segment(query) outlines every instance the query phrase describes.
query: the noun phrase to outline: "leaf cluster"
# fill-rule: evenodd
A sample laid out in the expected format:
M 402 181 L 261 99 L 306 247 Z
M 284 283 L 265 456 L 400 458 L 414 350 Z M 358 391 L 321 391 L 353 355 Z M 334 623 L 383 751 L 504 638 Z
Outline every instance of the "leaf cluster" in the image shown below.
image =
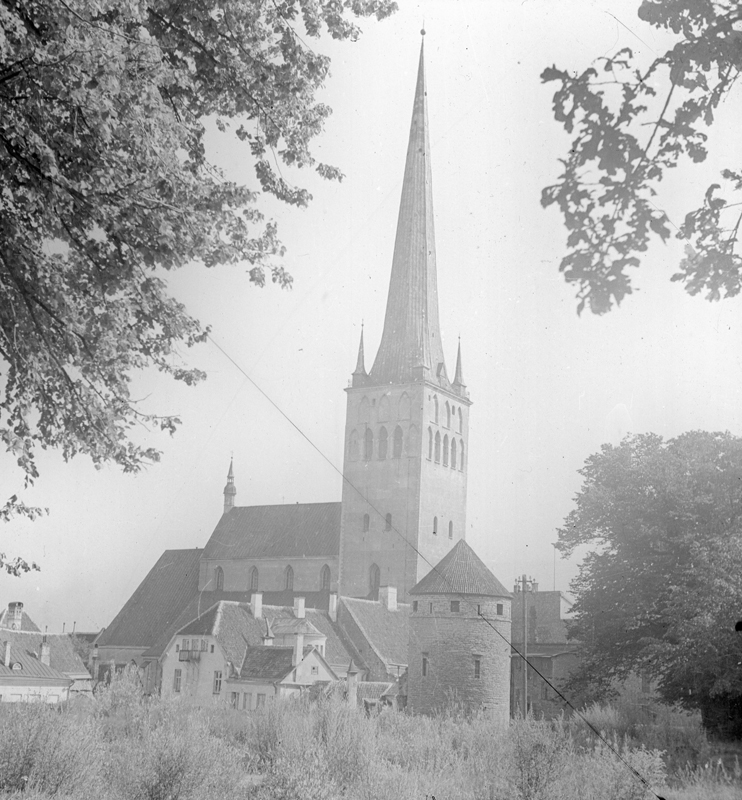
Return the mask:
M 671 221 L 657 202 L 658 187 L 667 172 L 685 161 L 700 162 L 707 158 L 707 128 L 713 124 L 717 108 L 735 85 L 742 63 L 742 10 L 738 3 L 688 0 L 642 0 L 638 17 L 656 27 L 670 30 L 679 37 L 675 45 L 644 69 L 637 67 L 633 52 L 626 47 L 613 57 L 601 59 L 578 75 L 552 67 L 542 72 L 542 81 L 559 84 L 553 98 L 554 117 L 573 138 L 558 181 L 542 190 L 542 206 L 557 205 L 568 232 L 568 251 L 559 265 L 567 281 L 577 285 L 578 314 L 587 306 L 593 313 L 605 313 L 632 291 L 630 270 L 637 267 L 653 236 L 665 241 L 671 236 Z M 698 209 L 689 213 L 676 235 L 693 242 L 672 281 L 681 281 L 692 295 L 705 292 L 708 299 L 733 296 L 740 292 L 740 256 L 735 252 L 740 220 L 728 222 L 726 212 L 736 204 L 714 193 L 718 185 L 709 189 Z M 738 193 L 742 188 L 739 173 L 728 169 L 723 176 L 729 190 Z
M 583 661 L 573 680 L 573 689 L 606 689 L 635 670 L 655 677 L 663 699 L 697 709 L 717 698 L 742 698 L 742 643 L 733 628 L 742 611 L 742 440 L 727 433 L 692 432 L 667 441 L 653 434 L 629 437 L 619 446 L 604 445 L 601 452 L 590 457 L 581 471 L 583 485 L 559 534 L 558 548 L 566 555 L 585 545 L 590 548 L 572 585 L 576 598 L 571 635 L 582 643 Z
M 184 364 L 178 348 L 202 342 L 208 333 L 167 290 L 165 272 L 196 260 L 206 266 L 247 263 L 251 282 L 261 287 L 268 279 L 286 288 L 292 280 L 277 259 L 284 254 L 274 222 L 266 221 L 259 207 L 261 192 L 302 207 L 312 198 L 282 176 L 281 166 L 313 168 L 324 178 L 341 179 L 338 168 L 317 162 L 310 147 L 331 111 L 315 97 L 328 75 L 329 61 L 305 42 L 326 31 L 336 39 L 354 40 L 360 35 L 354 17 L 385 17 L 396 8 L 392 0 L 269 0 L 265 3 L 235 0 L 0 0 L 0 429 L 0 438 L 31 482 L 37 474 L 34 456 L 37 446 L 59 448 L 66 459 L 83 452 L 97 465 L 111 460 L 130 472 L 159 458 L 158 451 L 135 443 L 131 430 L 142 423 L 174 432 L 179 419 L 143 412 L 129 390 L 133 373 L 150 366 L 190 385 L 205 376 Z M 209 163 L 203 142 L 208 119 L 235 135 L 255 173 L 253 187 L 235 185 Z

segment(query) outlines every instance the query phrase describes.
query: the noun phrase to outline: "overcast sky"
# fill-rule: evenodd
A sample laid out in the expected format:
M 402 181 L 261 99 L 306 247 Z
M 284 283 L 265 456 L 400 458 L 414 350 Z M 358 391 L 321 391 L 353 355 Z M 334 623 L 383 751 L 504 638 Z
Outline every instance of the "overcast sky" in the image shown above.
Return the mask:
M 26 502 L 50 507 L 51 515 L 32 524 L 20 519 L 4 527 L 1 550 L 39 561 L 43 571 L 17 579 L 0 576 L 0 604 L 22 599 L 38 625 L 94 630 L 107 625 L 166 548 L 203 547 L 219 518 L 229 457 L 234 454 L 238 505 L 340 500 L 346 384 L 354 367 L 361 322 L 365 322 L 367 368 L 375 355 L 382 329 L 423 18 L 426 30 L 426 59 L 442 332 L 449 374 L 453 369 L 458 335 L 471 400 L 467 539 L 507 587 L 525 571 L 550 590 L 554 579 L 552 542 L 580 484 L 577 469 L 604 441 L 618 442 L 625 433 L 652 431 L 670 437 L 690 429 L 741 431 L 742 342 L 739 299 L 709 305 L 668 281 L 683 252 L 679 242 L 654 247 L 635 278 L 640 291 L 606 317 L 577 316 L 574 292 L 557 273 L 566 238 L 556 211 L 540 208 L 540 189 L 556 180 L 568 140 L 550 116 L 554 85 L 542 86 L 538 75 L 550 64 L 582 71 L 592 59 L 629 46 L 648 59 L 665 48 L 669 39 L 638 21 L 635 2 L 566 0 L 401 2 L 399 14 L 381 23 L 367 21 L 359 43 L 311 42 L 312 47 L 332 56 L 332 74 L 322 98 L 335 110 L 315 151 L 347 175 L 339 185 L 300 175 L 315 197 L 306 211 L 265 203 L 288 248 L 285 264 L 294 277 L 293 291 L 251 288 L 244 268 L 187 268 L 172 278 L 172 290 L 196 316 L 213 327 L 213 337 L 336 466 L 330 467 L 211 343 L 183 355 L 209 375 L 196 389 L 177 386 L 158 375 L 142 375 L 136 387 L 146 409 L 180 414 L 184 423 L 174 439 L 140 430 L 140 439 L 164 449 L 163 462 L 134 477 L 110 467 L 97 471 L 83 459 L 65 465 L 56 453 L 43 454 L 37 486 L 22 495 Z M 712 142 L 719 156 L 675 175 L 658 200 L 678 226 L 725 164 L 734 164 L 739 106 L 722 111 Z M 234 180 L 255 184 L 249 163 L 230 136 L 210 136 L 211 157 Z M 20 490 L 22 477 L 5 459 L 0 480 L 2 497 Z M 556 562 L 556 587 L 567 590 L 577 562 Z

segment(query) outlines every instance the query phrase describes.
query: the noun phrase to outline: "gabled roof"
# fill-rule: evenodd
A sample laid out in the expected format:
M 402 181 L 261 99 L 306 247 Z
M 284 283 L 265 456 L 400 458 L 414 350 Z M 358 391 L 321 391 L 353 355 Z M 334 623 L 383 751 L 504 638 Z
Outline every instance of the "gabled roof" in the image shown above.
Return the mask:
M 508 598 L 512 596 L 466 542 L 462 538 L 435 567 L 410 590 L 412 595 L 431 594 L 476 595 Z
M 20 678 L 24 676 L 43 679 L 58 680 L 66 685 L 71 682 L 74 676 L 89 675 L 83 663 L 74 650 L 68 636 L 62 635 L 47 635 L 47 642 L 50 648 L 50 665 L 43 664 L 40 659 L 41 646 L 43 634 L 35 632 L 1 630 L 0 635 L 0 659 L 4 656 L 6 642 L 10 642 L 10 657 L 11 667 L 7 667 L 0 661 L 0 679 L 9 677 Z M 12 670 L 13 663 L 21 664 L 21 670 Z
M 204 549 L 203 558 L 212 560 L 260 558 L 337 557 L 339 550 L 341 503 L 323 503 L 234 507 L 222 516 Z
M 24 610 L 22 613 L 21 625 L 20 630 L 22 631 L 39 632 L 39 629 Z M 10 629 L 10 623 L 8 619 L 8 609 L 7 606 L 0 612 L 0 629 Z
M 306 618 L 297 618 L 293 617 L 277 617 L 273 623 L 272 628 L 275 635 L 292 635 L 299 634 L 319 636 L 323 634 Z
M 239 678 L 245 680 L 263 680 L 272 682 L 279 681 L 286 677 L 293 670 L 293 647 L 248 647 L 239 671 Z
M 199 558 L 202 552 L 198 549 L 166 550 L 115 618 L 103 632 L 97 642 L 100 647 L 151 647 L 168 627 L 175 621 L 189 601 L 198 591 Z
M 408 659 L 409 615 L 410 605 L 399 603 L 396 611 L 389 611 L 381 602 L 357 598 L 342 597 L 341 602 L 344 608 L 350 615 L 372 648 L 386 665 L 407 665 Z
M 382 697 L 388 695 L 394 686 L 394 682 L 366 682 L 362 681 L 357 684 L 357 698 L 359 702 L 364 700 L 369 701 L 377 701 Z

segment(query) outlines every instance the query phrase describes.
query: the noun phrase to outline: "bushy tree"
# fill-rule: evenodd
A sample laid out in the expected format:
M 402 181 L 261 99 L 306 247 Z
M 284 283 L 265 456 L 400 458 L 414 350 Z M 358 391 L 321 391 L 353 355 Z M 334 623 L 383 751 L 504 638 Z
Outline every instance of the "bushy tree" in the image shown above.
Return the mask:
M 558 182 L 543 189 L 542 205 L 557 205 L 568 231 L 568 250 L 559 267 L 568 282 L 577 284 L 578 309 L 605 313 L 632 291 L 629 269 L 637 267 L 653 236 L 666 241 L 672 233 L 668 218 L 658 197 L 658 187 L 667 171 L 686 161 L 701 162 L 707 157 L 707 128 L 713 124 L 719 105 L 735 87 L 742 65 L 742 6 L 730 0 L 642 0 L 637 15 L 652 26 L 677 34 L 675 46 L 656 57 L 647 68 L 640 68 L 631 50 L 626 47 L 615 56 L 599 59 L 579 75 L 553 66 L 543 71 L 542 81 L 559 83 L 553 102 L 555 119 L 573 136 Z M 742 164 L 732 164 L 698 199 L 699 207 L 687 213 L 677 235 L 688 242 L 686 254 L 672 280 L 681 281 L 692 295 L 703 293 L 711 300 L 738 295 L 742 286 L 742 257 L 737 250 L 741 218 L 739 208 L 742 190 Z
M 158 451 L 135 443 L 130 430 L 139 422 L 174 431 L 178 419 L 141 412 L 128 390 L 133 373 L 150 365 L 189 385 L 204 377 L 177 358 L 178 345 L 200 343 L 207 333 L 168 292 L 164 273 L 193 260 L 207 266 L 245 262 L 252 282 L 262 286 L 267 278 L 285 287 L 291 280 L 278 258 L 283 252 L 274 223 L 265 220 L 259 204 L 261 191 L 302 207 L 311 199 L 307 191 L 282 178 L 281 167 L 313 168 L 326 179 L 342 178 L 339 169 L 316 161 L 309 146 L 331 111 L 315 97 L 328 75 L 329 60 L 306 43 L 326 32 L 336 39 L 355 40 L 360 32 L 353 17 L 389 15 L 396 5 L 390 0 L 268 0 L 0 0 L 0 439 L 32 481 L 37 472 L 33 454 L 38 446 L 60 448 L 65 458 L 84 452 L 97 464 L 111 460 L 130 472 L 158 458 Z M 229 181 L 209 163 L 203 142 L 207 119 L 242 142 L 242 157 L 254 164 L 255 180 L 249 188 Z M 13 497 L 0 511 L 1 518 L 27 510 Z
M 734 631 L 736 620 L 742 617 L 742 439 L 729 434 L 696 431 L 665 441 L 654 433 L 629 437 L 619 446 L 604 445 L 601 452 L 590 457 L 581 471 L 583 483 L 572 510 L 559 532 L 558 549 L 567 556 L 585 544 L 590 548 L 572 585 L 576 598 L 571 635 L 581 641 L 582 662 L 572 679 L 572 690 L 604 693 L 634 670 L 655 678 L 661 699 L 701 711 L 708 728 L 742 731 L 742 637 Z

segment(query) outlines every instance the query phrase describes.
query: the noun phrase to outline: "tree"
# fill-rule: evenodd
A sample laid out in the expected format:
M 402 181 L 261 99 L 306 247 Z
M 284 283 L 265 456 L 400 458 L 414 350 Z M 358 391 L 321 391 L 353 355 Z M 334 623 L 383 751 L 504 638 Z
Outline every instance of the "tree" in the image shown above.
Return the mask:
M 728 434 L 695 431 L 667 441 L 654 434 L 630 436 L 618 446 L 604 445 L 599 453 L 588 458 L 582 471 L 583 485 L 559 533 L 558 548 L 565 556 L 586 545 L 590 548 L 572 585 L 576 598 L 571 636 L 581 641 L 582 662 L 571 679 L 571 688 L 583 696 L 607 692 L 634 671 L 654 677 L 662 700 L 702 711 L 705 724 L 715 730 L 730 730 L 728 715 L 733 709 L 733 731 L 742 732 L 742 641 L 733 628 L 742 614 L 742 439 Z
M 553 102 L 555 119 L 574 137 L 557 183 L 542 190 L 542 206 L 557 205 L 568 231 L 568 251 L 559 265 L 567 281 L 577 284 L 578 314 L 587 306 L 595 313 L 605 313 L 632 291 L 628 269 L 637 267 L 653 236 L 666 242 L 671 233 L 668 216 L 655 199 L 665 173 L 687 159 L 699 163 L 707 157 L 707 128 L 713 124 L 717 107 L 733 88 L 742 66 L 742 8 L 739 3 L 710 0 L 643 0 L 637 15 L 652 26 L 677 33 L 678 42 L 644 69 L 638 68 L 632 51 L 626 47 L 613 57 L 602 58 L 577 76 L 553 66 L 542 73 L 542 81 L 559 83 Z M 732 203 L 727 193 L 742 192 L 742 167 L 723 170 L 724 196 L 721 183 L 713 183 L 699 199 L 699 207 L 687 214 L 676 235 L 688 241 L 683 258 L 672 280 L 682 282 L 692 296 L 704 292 L 709 301 L 737 295 L 742 287 L 742 257 L 736 250 L 740 229 L 739 198 Z
M 339 169 L 316 161 L 309 147 L 331 111 L 315 97 L 328 75 L 329 58 L 314 51 L 305 41 L 327 31 L 336 39 L 356 40 L 360 32 L 352 17 L 385 17 L 396 8 L 392 0 L 266 0 L 194 0 L 0 0 L 0 360 L 0 438 L 31 482 L 38 475 L 34 457 L 37 446 L 60 448 L 65 459 L 84 453 L 97 465 L 110 460 L 129 472 L 158 459 L 160 453 L 133 440 L 132 428 L 140 422 L 174 432 L 179 419 L 142 412 L 128 391 L 133 373 L 150 365 L 189 385 L 205 377 L 178 358 L 178 346 L 201 343 L 208 333 L 167 290 L 165 273 L 195 260 L 207 267 L 246 262 L 251 282 L 261 287 L 267 278 L 284 287 L 292 280 L 278 259 L 283 253 L 274 222 L 265 220 L 259 206 L 261 191 L 300 207 L 310 202 L 310 194 L 283 177 L 281 168 L 313 168 L 326 179 L 342 179 Z M 256 174 L 253 187 L 232 184 L 209 163 L 203 142 L 207 119 L 240 139 Z M 0 511 L 0 517 L 25 512 L 14 497 Z

